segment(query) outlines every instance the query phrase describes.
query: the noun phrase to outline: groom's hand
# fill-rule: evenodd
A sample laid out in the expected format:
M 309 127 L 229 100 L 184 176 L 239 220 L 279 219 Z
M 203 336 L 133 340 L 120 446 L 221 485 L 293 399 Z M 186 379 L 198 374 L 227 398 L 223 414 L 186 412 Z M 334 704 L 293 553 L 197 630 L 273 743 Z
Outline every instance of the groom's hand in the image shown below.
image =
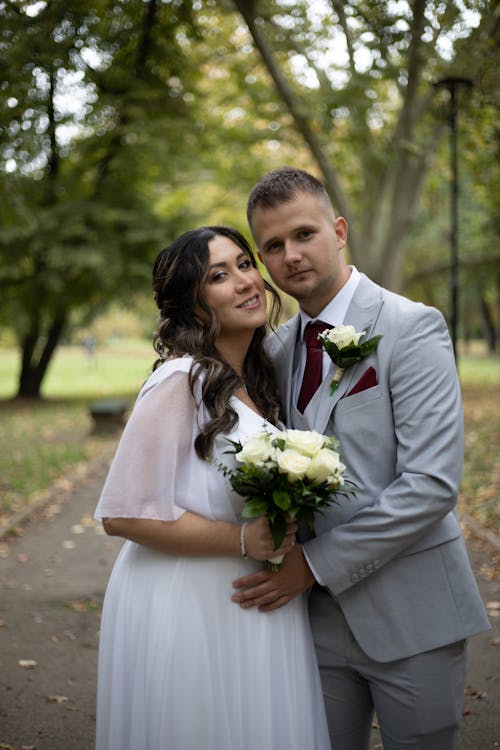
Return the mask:
M 232 597 L 232 601 L 244 608 L 257 606 L 261 612 L 271 611 L 285 605 L 292 599 L 310 588 L 316 581 L 304 557 L 301 545 L 295 545 L 285 557 L 281 568 L 278 572 L 274 573 L 269 570 L 263 570 L 251 575 L 240 578 L 233 582 L 233 587 L 239 590 Z

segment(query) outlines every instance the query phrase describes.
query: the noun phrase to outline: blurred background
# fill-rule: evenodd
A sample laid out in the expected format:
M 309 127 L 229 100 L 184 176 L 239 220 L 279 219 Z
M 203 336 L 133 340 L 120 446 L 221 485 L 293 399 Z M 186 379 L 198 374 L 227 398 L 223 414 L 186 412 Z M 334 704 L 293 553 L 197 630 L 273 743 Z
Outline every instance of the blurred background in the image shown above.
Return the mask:
M 498 528 L 499 457 L 494 449 L 500 435 L 500 263 L 499 226 L 500 184 L 498 106 L 500 101 L 499 8 L 494 0 L 317 0 L 291 3 L 287 0 L 105 0 L 90 2 L 79 0 L 0 1 L 0 528 L 24 512 L 60 475 L 114 447 L 118 436 L 95 434 L 88 406 L 98 399 L 116 397 L 132 403 L 154 360 L 151 342 L 156 320 L 150 287 L 151 265 L 158 252 L 181 232 L 204 223 L 233 224 L 250 239 L 245 216 L 246 198 L 252 186 L 267 170 L 286 164 L 303 167 L 323 180 L 336 209 L 350 224 L 348 255 L 351 262 L 384 286 L 439 308 L 451 326 L 464 397 L 467 434 L 466 461 L 462 500 L 465 509 L 490 528 Z M 295 309 L 286 299 L 286 316 Z

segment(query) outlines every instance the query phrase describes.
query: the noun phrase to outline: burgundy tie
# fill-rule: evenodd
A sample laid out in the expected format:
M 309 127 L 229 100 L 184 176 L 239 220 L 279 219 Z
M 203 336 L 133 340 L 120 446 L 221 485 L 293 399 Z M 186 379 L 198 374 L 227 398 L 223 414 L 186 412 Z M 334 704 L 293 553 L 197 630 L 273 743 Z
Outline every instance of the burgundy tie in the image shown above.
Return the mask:
M 302 383 L 297 405 L 298 410 L 303 413 L 307 405 L 319 386 L 322 380 L 322 368 L 323 352 L 320 341 L 318 339 L 318 335 L 330 327 L 326 324 L 319 321 L 307 324 L 304 333 L 304 338 L 307 349 L 306 361 Z

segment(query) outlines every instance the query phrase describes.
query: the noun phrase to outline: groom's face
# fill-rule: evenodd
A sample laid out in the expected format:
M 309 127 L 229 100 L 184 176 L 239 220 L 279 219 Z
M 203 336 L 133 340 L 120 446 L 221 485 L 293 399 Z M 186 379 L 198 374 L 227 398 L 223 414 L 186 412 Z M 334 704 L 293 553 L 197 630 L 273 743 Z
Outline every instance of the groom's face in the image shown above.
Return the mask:
M 294 297 L 311 317 L 315 317 L 337 293 L 347 281 L 350 273 L 341 252 L 347 238 L 347 222 L 341 217 L 335 219 L 332 208 L 321 198 L 308 193 L 299 193 L 296 198 L 271 208 L 256 207 L 251 218 L 251 228 L 259 250 L 259 255 L 275 284 L 286 293 Z

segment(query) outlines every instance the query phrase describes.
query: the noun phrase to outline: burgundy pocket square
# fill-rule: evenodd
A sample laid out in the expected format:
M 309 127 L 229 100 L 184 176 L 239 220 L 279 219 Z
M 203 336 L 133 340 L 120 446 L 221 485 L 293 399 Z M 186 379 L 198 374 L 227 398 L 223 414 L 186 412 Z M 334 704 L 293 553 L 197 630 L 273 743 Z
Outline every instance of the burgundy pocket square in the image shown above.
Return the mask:
M 362 391 L 368 389 L 377 385 L 377 378 L 375 369 L 371 366 L 361 377 L 353 387 L 346 395 L 349 396 Z

